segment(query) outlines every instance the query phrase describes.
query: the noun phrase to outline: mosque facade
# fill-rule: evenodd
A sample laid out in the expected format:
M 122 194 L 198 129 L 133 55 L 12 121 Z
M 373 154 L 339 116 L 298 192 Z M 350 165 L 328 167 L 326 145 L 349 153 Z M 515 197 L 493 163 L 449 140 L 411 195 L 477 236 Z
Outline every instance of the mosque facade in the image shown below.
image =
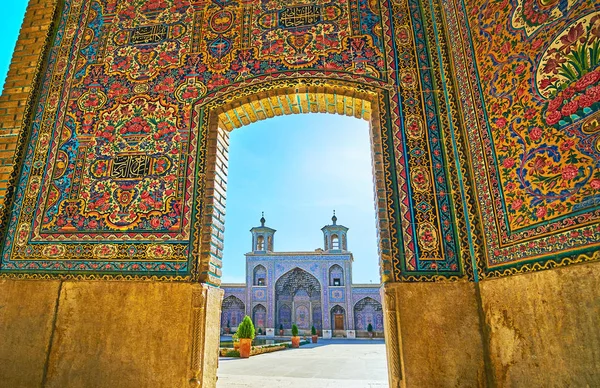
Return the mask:
M 383 316 L 378 284 L 352 284 L 352 274 L 353 254 L 348 250 L 347 227 L 337 224 L 337 218 L 334 214 L 331 225 L 323 226 L 323 247 L 312 251 L 278 252 L 274 250 L 274 237 L 276 230 L 265 225 L 265 218 L 261 218 L 261 225 L 251 229 L 252 239 L 252 251 L 246 254 L 246 283 L 236 284 L 223 284 L 224 296 L 222 305 L 221 326 L 223 331 L 234 330 L 246 314 L 251 317 L 257 329 L 269 336 L 279 334 L 281 329 L 288 335 L 293 323 L 297 324 L 301 333 L 309 333 L 313 325 L 323 337 L 341 336 L 350 338 L 368 335 L 367 327 L 371 323 L 375 335 L 383 335 Z

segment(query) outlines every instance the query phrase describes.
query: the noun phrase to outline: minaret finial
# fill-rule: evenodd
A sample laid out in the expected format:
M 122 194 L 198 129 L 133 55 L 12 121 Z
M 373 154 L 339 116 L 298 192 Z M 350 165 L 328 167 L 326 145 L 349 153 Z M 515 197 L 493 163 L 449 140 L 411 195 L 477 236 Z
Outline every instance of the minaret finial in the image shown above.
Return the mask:
M 337 218 L 335 214 L 335 210 L 333 210 L 333 215 L 332 219 L 333 225 L 336 225 Z
M 261 226 L 263 226 L 263 228 L 266 221 L 264 217 L 264 212 L 263 210 L 262 215 L 260 221 L 261 222 Z

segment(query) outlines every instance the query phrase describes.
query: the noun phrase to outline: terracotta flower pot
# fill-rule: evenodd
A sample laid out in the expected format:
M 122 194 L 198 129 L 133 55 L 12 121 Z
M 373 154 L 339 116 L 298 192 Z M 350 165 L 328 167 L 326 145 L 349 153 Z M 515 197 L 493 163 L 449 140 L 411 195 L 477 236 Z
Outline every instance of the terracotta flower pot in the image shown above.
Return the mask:
M 295 348 L 299 348 L 300 344 L 299 345 L 300 339 L 300 337 L 298 336 L 293 336 L 292 338 L 291 336 L 292 343 L 292 347 Z
M 316 335 L 312 335 L 312 343 L 317 343 L 318 340 L 318 336 Z
M 252 339 L 246 338 L 241 338 L 239 348 L 240 358 L 249 358 L 250 356 L 251 349 Z
M 284 334 L 284 330 L 283 329 L 279 330 L 280 337 L 281 336 L 285 335 Z

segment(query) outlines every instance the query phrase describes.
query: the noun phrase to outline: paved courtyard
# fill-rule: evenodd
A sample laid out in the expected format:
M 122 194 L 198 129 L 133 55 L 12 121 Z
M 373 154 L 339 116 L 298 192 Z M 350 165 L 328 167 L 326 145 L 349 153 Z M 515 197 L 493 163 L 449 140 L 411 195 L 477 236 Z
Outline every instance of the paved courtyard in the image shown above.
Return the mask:
M 302 346 L 298 349 L 290 349 L 251 357 L 247 359 L 231 358 L 220 358 L 219 363 L 217 388 L 261 388 L 274 387 L 297 388 L 379 388 L 388 387 L 385 347 L 383 340 L 355 340 L 335 339 L 327 340 L 319 339 L 319 343 Z

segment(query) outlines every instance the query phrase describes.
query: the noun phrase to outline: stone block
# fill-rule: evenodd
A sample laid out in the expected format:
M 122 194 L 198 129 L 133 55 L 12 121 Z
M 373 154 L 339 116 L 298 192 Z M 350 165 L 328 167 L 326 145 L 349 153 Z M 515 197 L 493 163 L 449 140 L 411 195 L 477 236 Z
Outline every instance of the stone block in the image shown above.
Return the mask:
M 469 282 L 441 282 L 439 283 L 387 283 L 384 287 L 384 313 L 386 329 L 386 345 L 388 353 L 388 368 L 390 375 L 390 386 L 397 386 L 401 381 L 408 387 L 480 387 L 486 384 L 484 361 L 483 344 L 475 285 Z
M 186 284 L 161 284 L 130 282 L 65 282 L 61 295 L 55 342 L 50 357 L 47 387 L 164 386 L 182 386 L 186 380 L 191 342 L 189 336 L 192 314 L 192 288 Z
M 207 387 L 216 386 L 217 355 L 219 344 L 219 327 L 222 290 L 195 283 L 116 281 L 30 281 L 0 280 L 0 363 L 0 385 L 10 387 L 86 387 L 189 387 L 190 383 Z
M 600 263 L 596 262 L 490 280 L 481 282 L 481 293 L 486 325 L 489 331 L 489 347 L 493 378 L 497 387 L 600 387 Z
M 42 386 L 45 365 L 48 351 L 51 341 L 60 285 L 60 281 L 41 281 L 0 279 L 0 386 L 9 387 L 38 387 Z

